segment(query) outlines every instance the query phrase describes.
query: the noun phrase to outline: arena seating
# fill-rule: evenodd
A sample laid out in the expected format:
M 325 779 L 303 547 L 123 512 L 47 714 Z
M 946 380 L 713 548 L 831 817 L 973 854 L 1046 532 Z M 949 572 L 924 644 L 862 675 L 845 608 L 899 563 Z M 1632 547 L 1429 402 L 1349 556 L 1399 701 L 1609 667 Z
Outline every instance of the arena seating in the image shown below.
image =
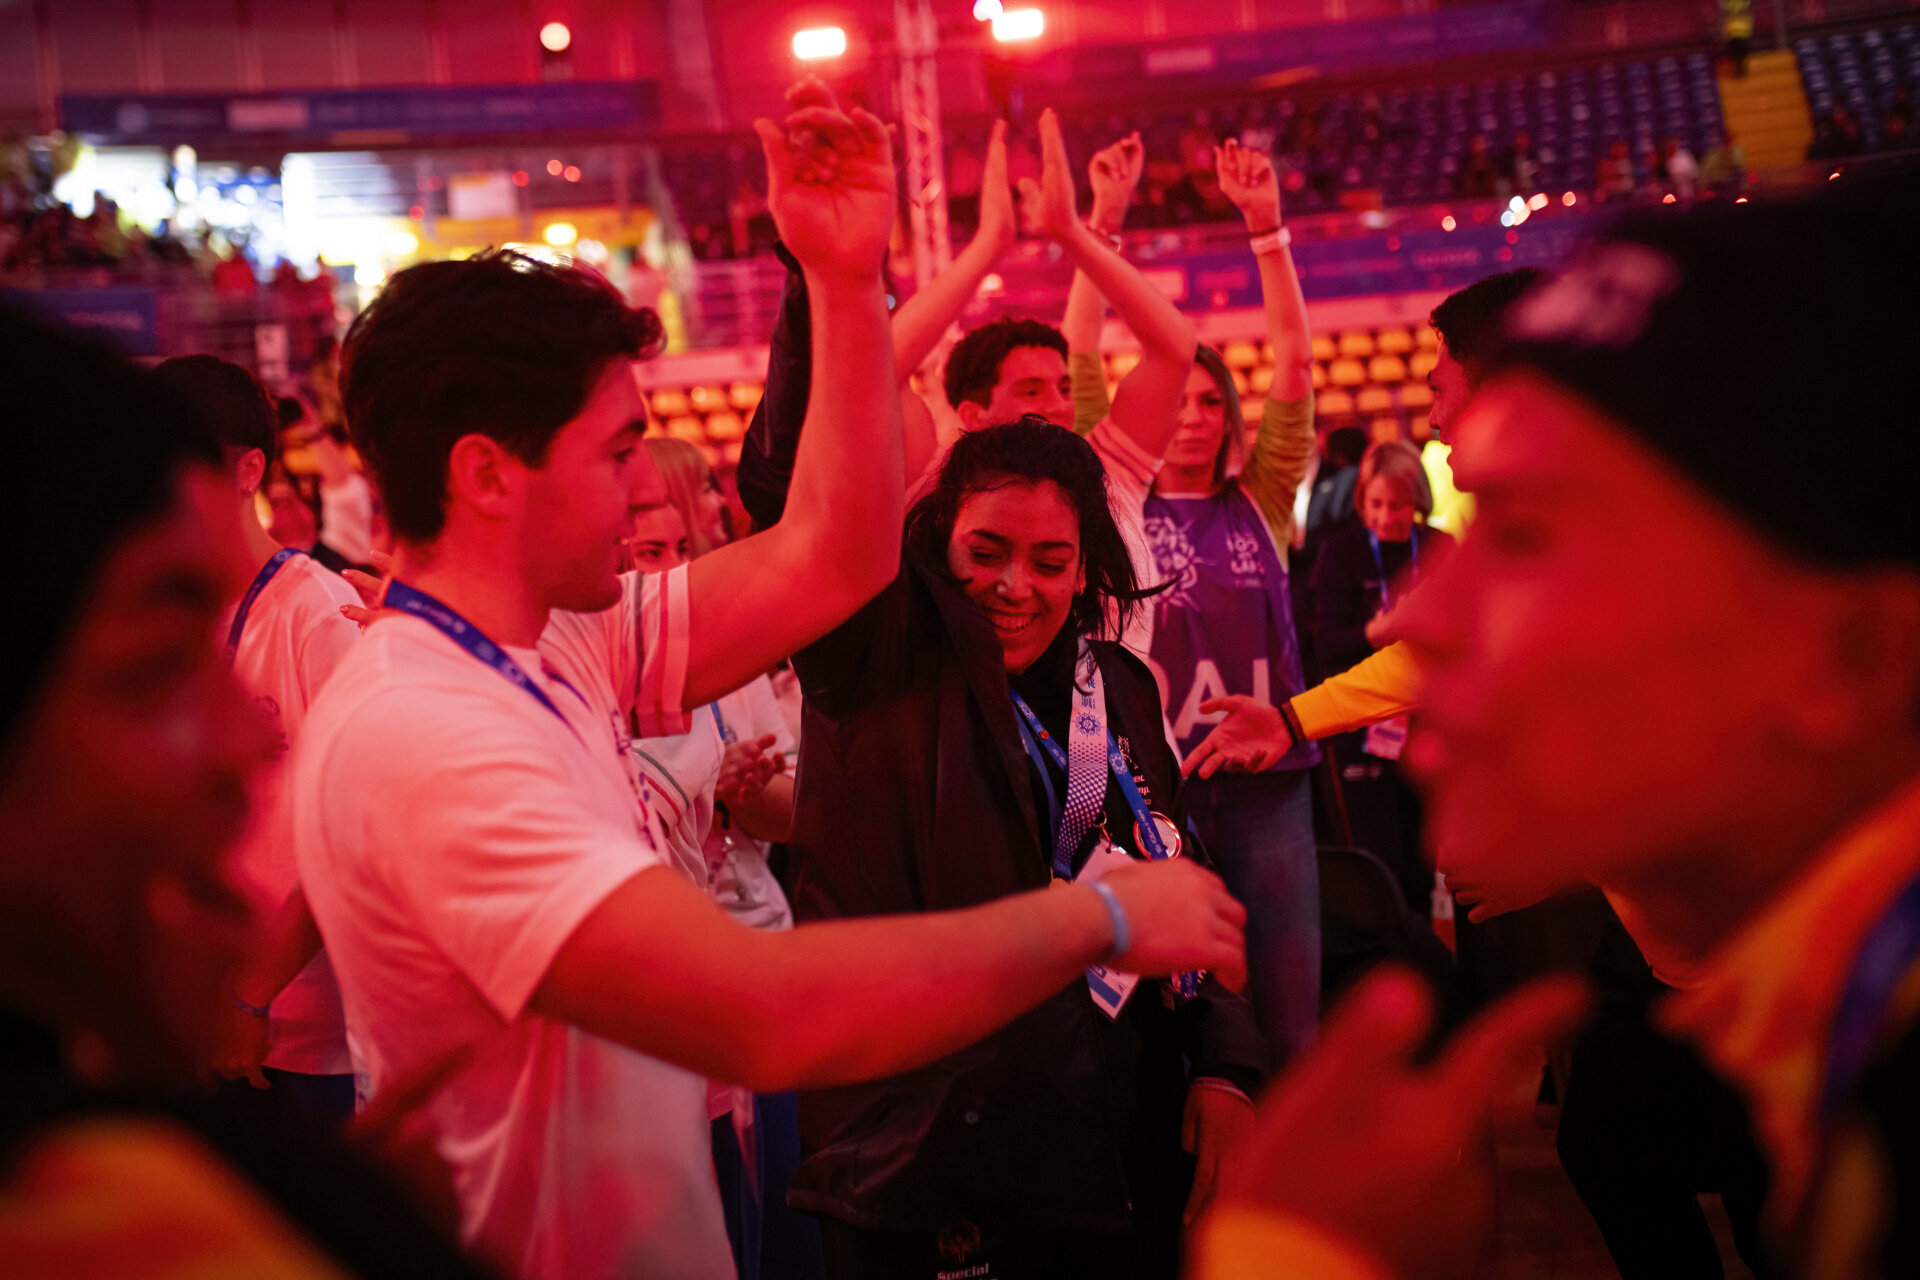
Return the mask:
M 1439 338 L 1429 326 L 1350 330 L 1315 336 L 1313 377 L 1318 415 L 1324 420 L 1349 420 L 1379 437 L 1408 433 L 1423 439 L 1432 396 L 1425 380 L 1435 361 Z M 724 387 L 710 384 L 653 389 L 648 398 L 655 429 L 700 446 L 714 466 L 728 469 L 737 463 L 745 430 L 764 388 L 758 382 L 738 381 Z M 1272 377 L 1272 352 L 1265 342 L 1244 340 L 1227 343 L 1221 352 L 1234 376 L 1249 427 L 1257 423 Z M 1111 388 L 1138 361 L 1138 353 L 1123 351 L 1106 356 L 1105 367 Z
M 1836 106 L 1845 105 L 1859 118 L 1868 151 L 1881 149 L 1881 129 L 1884 115 L 1898 86 L 1920 84 L 1920 25 L 1909 23 L 1899 27 L 1804 37 L 1795 41 L 1795 51 L 1810 107 L 1816 117 L 1829 115 Z

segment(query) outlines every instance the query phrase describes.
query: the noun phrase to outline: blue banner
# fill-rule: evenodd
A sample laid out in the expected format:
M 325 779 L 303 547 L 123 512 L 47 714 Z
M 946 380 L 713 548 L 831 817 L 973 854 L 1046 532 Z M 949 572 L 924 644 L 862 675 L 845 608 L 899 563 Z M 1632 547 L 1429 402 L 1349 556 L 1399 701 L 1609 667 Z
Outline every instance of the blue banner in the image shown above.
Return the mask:
M 65 95 L 60 102 L 61 127 L 98 143 L 159 145 L 242 138 L 281 142 L 346 141 L 401 141 L 413 138 L 492 135 L 571 130 L 657 130 L 661 120 L 660 87 L 656 80 L 233 95 Z
M 40 320 L 108 343 L 127 356 L 157 356 L 161 354 L 157 318 L 157 299 L 154 289 L 134 286 L 117 286 L 97 289 L 0 289 L 0 303 Z

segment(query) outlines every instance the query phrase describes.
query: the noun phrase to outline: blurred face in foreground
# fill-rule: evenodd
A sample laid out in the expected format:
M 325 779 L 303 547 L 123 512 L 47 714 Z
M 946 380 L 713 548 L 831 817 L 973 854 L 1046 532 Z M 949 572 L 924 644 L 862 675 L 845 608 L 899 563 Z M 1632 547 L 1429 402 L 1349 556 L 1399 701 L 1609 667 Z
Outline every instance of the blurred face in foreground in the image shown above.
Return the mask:
M 122 542 L 107 558 L 32 709 L 16 732 L 0 793 L 0 954 L 13 996 L 48 1023 L 92 1029 L 112 1045 L 112 1060 L 98 1063 L 102 1071 L 180 1072 L 211 1030 L 220 982 L 244 940 L 247 912 L 225 877 L 224 853 L 246 815 L 246 774 L 266 756 L 263 722 L 230 679 L 217 631 L 223 610 L 242 594 L 249 576 L 233 515 L 232 479 L 208 467 L 183 474 L 172 509 Z
M 1882 752 L 1862 743 L 1913 738 L 1912 645 L 1897 621 L 1916 595 L 1910 574 L 1844 575 L 1810 570 L 1775 550 L 1618 425 L 1536 374 L 1499 378 L 1461 414 L 1454 465 L 1462 487 L 1475 491 L 1479 514 L 1463 544 L 1405 603 L 1404 635 L 1419 651 L 1425 676 L 1422 725 L 1408 747 L 1408 762 L 1430 793 L 1430 829 L 1442 870 L 1459 882 L 1539 891 L 1581 881 L 1660 892 L 1687 875 L 1710 872 L 1731 883 L 1762 849 L 1780 849 L 1786 830 L 1821 839 L 1808 817 L 1832 810 L 1853 762 Z

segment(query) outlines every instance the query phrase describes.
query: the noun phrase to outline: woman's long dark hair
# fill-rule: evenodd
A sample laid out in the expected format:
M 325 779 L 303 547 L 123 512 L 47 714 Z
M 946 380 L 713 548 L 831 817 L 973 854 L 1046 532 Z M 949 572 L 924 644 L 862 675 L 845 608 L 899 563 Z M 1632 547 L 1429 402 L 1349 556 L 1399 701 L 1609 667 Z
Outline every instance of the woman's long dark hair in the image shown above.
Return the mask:
M 1072 602 L 1068 624 L 1078 636 L 1118 638 L 1143 600 L 1158 590 L 1138 585 L 1129 551 L 1111 512 L 1104 465 L 1089 443 L 1070 430 L 1031 413 L 1012 423 L 979 429 L 962 435 L 948 453 L 932 489 L 909 510 L 906 526 L 907 542 L 934 563 L 944 567 L 959 508 L 968 495 L 1006 485 L 1051 480 L 1062 489 L 1079 519 L 1085 586 Z

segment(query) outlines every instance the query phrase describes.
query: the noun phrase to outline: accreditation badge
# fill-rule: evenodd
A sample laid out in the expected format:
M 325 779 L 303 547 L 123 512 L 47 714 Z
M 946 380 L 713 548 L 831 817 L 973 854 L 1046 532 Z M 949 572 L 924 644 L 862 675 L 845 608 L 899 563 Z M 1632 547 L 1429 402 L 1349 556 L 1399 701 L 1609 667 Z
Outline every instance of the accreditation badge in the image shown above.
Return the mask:
M 1140 975 L 1127 973 L 1100 964 L 1084 971 L 1090 993 L 1097 1007 L 1111 1019 L 1117 1018 L 1140 983 Z M 1076 878 L 1075 883 L 1093 884 L 1117 867 L 1128 865 L 1136 859 L 1102 835 L 1093 848 Z

